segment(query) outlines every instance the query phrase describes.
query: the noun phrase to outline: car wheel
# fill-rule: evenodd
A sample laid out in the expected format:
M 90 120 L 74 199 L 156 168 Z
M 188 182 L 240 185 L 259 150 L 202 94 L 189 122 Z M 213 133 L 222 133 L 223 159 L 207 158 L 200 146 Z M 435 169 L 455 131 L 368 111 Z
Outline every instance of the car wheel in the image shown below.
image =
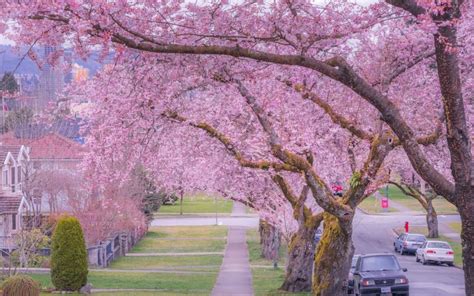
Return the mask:
M 447 265 L 452 267 L 453 265 L 454 267 L 454 263 L 452 262 L 448 262 Z
M 427 262 L 424 257 L 423 255 L 421 261 L 424 266 L 425 264 L 426 266 Z

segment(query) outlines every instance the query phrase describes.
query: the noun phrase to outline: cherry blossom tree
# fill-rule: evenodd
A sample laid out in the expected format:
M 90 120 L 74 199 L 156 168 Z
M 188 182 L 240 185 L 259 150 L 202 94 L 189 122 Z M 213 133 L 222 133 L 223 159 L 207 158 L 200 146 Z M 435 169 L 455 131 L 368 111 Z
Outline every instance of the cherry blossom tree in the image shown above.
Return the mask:
M 100 45 L 105 57 L 113 46 L 119 63 L 130 63 L 138 54 L 147 57 L 151 65 L 157 59 L 168 59 L 177 54 L 186 54 L 189 59 L 204 62 L 210 68 L 220 64 L 211 62 L 217 57 L 230 56 L 220 60 L 257 68 L 263 63 L 276 64 L 289 73 L 296 72 L 290 81 L 308 98 L 312 98 L 301 78 L 309 75 L 327 87 L 335 87 L 340 95 L 353 102 L 363 101 L 364 110 L 377 114 L 394 134 L 382 141 L 383 147 L 390 138 L 393 143 L 403 147 L 413 168 L 434 190 L 456 206 L 460 212 L 463 227 L 462 234 L 466 292 L 469 296 L 473 291 L 474 263 L 472 258 L 474 233 L 472 213 L 474 209 L 471 120 L 472 104 L 465 103 L 462 95 L 472 89 L 472 50 L 468 50 L 472 42 L 473 2 L 459 0 L 439 1 L 389 0 L 365 7 L 343 1 L 333 1 L 323 6 L 310 2 L 298 1 L 234 3 L 216 2 L 198 4 L 181 1 L 160 2 L 138 1 L 131 3 L 127 1 L 67 1 L 52 4 L 45 0 L 28 6 L 11 2 L 2 3 L 1 12 L 5 20 L 15 20 L 9 23 L 17 42 L 32 44 L 42 42 L 58 45 L 68 42 L 74 46 L 78 54 L 85 56 Z M 440 172 L 424 150 L 427 139 L 419 140 L 419 122 L 430 122 L 412 111 L 420 101 L 424 107 L 440 107 L 444 110 L 447 147 L 451 169 L 449 176 Z M 311 177 L 304 159 L 287 155 L 274 137 L 269 143 L 278 161 L 301 165 L 297 168 Z M 347 207 L 322 200 L 312 188 L 313 196 L 325 210 L 329 209 L 340 218 L 348 211 Z M 359 172 L 351 184 L 358 185 Z M 341 106 L 346 101 L 338 96 Z M 267 125 L 266 134 L 273 134 Z M 201 55 L 194 58 L 188 55 Z

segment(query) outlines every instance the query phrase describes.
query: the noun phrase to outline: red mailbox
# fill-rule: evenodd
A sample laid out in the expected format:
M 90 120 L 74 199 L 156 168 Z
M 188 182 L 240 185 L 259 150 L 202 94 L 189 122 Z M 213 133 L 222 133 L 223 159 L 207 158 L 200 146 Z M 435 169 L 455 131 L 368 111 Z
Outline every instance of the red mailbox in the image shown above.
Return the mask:
M 381 206 L 383 209 L 387 209 L 389 205 L 388 198 L 385 197 L 381 199 Z

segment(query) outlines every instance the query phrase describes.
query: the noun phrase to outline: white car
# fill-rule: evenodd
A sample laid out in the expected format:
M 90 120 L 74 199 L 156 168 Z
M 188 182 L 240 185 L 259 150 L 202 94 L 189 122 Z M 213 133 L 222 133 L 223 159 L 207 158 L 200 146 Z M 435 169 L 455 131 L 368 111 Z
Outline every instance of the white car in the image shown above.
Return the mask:
M 442 264 L 442 263 L 446 263 L 450 266 L 454 266 L 454 252 L 451 247 L 447 242 L 441 241 L 426 241 L 422 246 L 417 249 L 416 254 L 416 262 L 420 262 L 424 265 L 430 262 Z

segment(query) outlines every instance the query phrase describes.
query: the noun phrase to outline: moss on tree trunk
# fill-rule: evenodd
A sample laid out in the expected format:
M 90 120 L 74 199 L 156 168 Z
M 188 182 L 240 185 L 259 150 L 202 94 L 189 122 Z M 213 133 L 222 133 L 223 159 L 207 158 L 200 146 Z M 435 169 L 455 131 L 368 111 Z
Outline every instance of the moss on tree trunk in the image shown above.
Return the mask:
M 352 242 L 352 217 L 347 217 L 348 219 L 343 222 L 334 216 L 327 213 L 324 214 L 324 229 L 322 237 L 317 248 L 314 265 L 313 282 L 313 295 L 324 296 L 332 296 L 347 295 L 347 278 L 349 273 L 351 260 L 354 252 L 354 248 Z

